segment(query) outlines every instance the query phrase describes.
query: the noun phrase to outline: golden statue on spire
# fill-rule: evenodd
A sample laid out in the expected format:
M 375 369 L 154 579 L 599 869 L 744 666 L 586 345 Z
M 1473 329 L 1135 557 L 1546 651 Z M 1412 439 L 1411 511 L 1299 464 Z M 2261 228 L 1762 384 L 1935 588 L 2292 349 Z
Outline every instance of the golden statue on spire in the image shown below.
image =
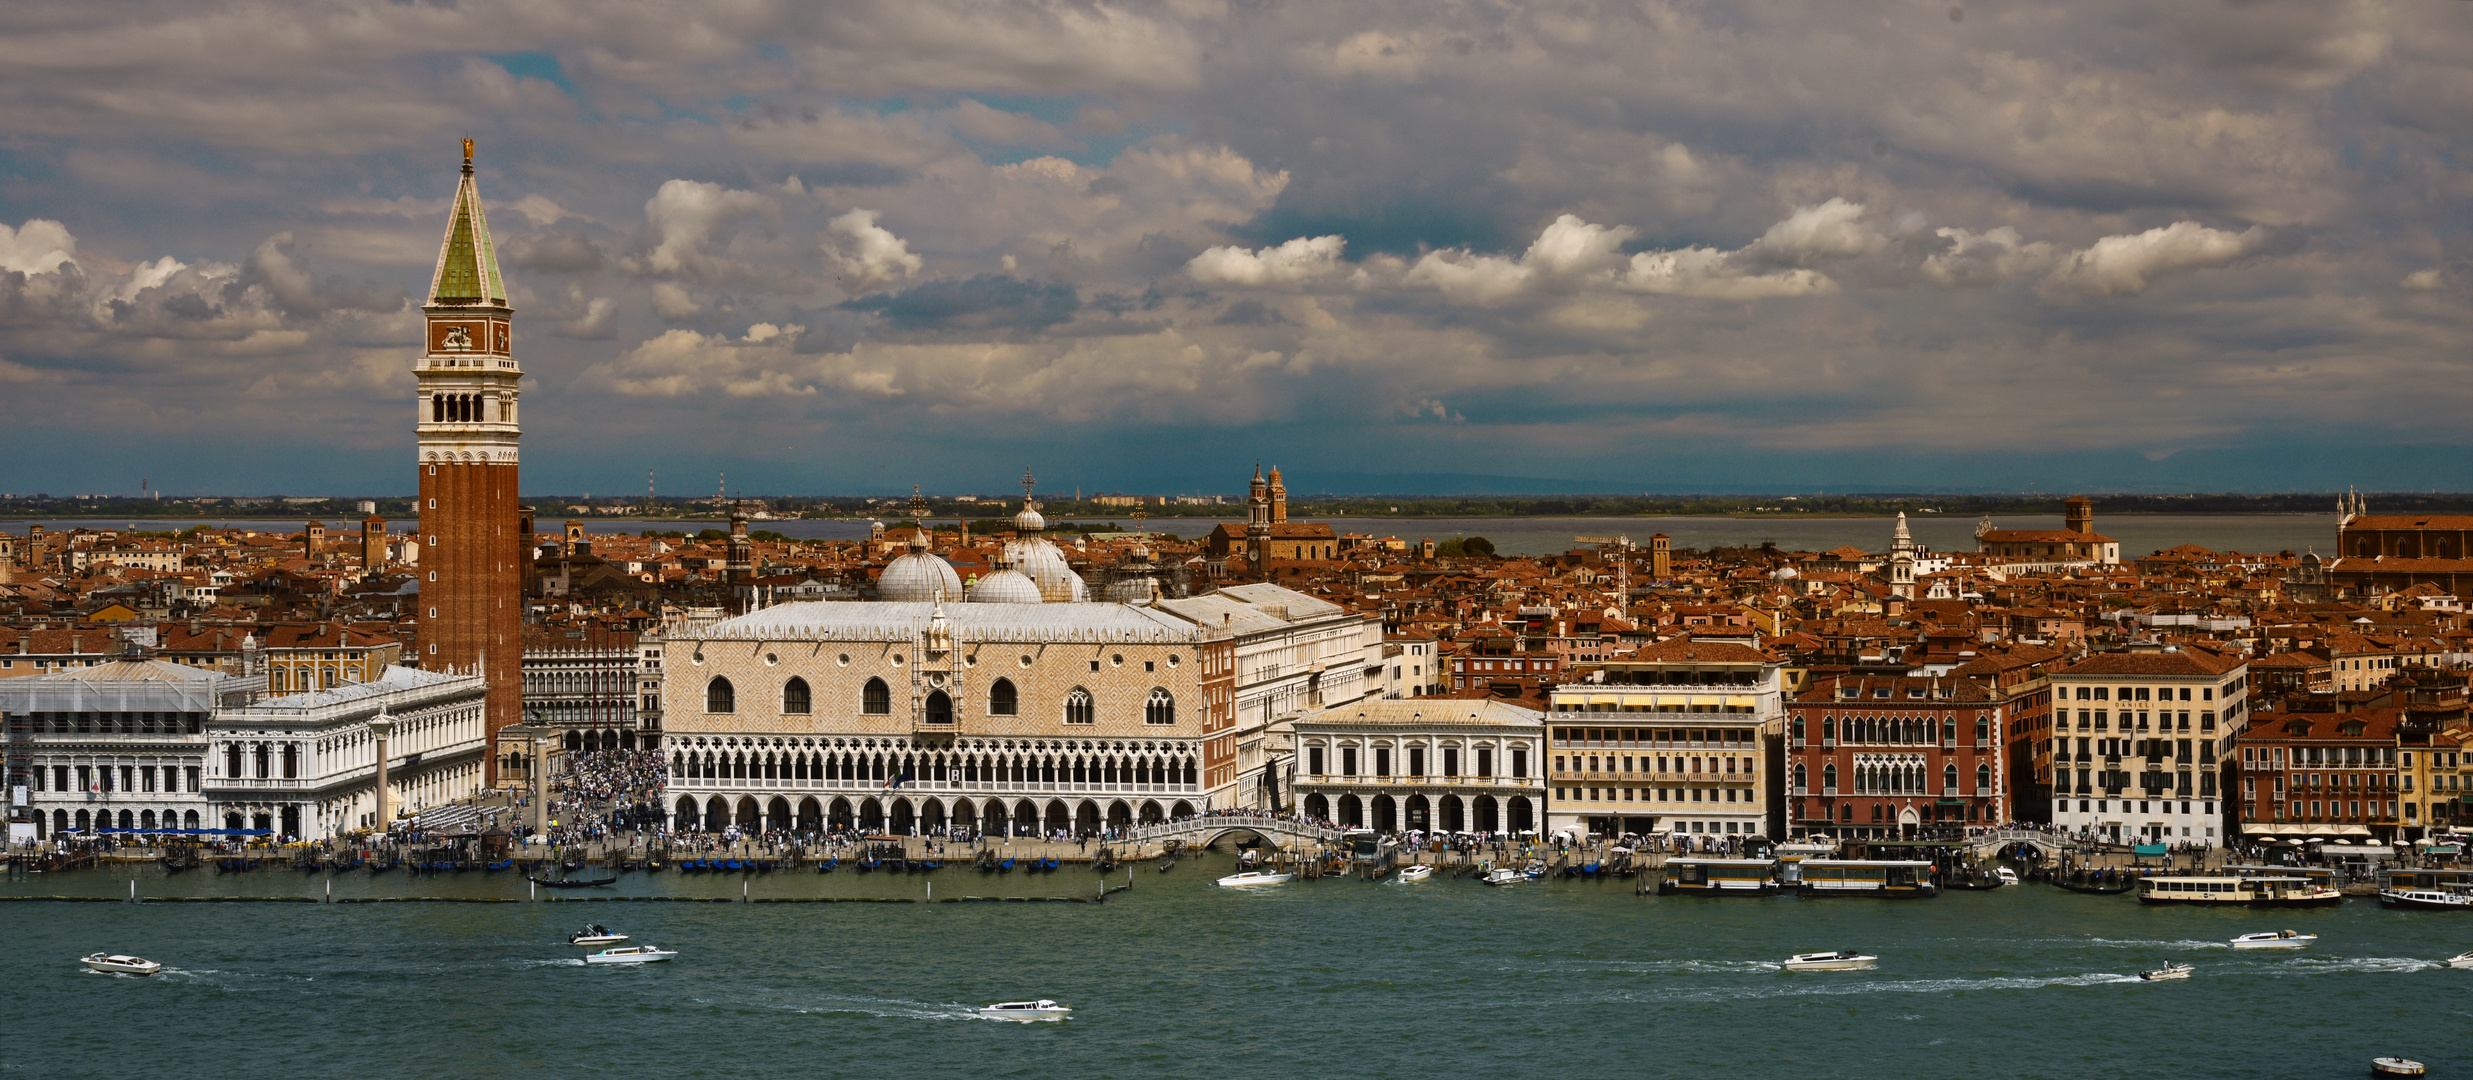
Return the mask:
M 464 162 L 468 165 L 473 161 L 474 153 L 474 140 L 470 137 L 464 137 L 462 141 Z

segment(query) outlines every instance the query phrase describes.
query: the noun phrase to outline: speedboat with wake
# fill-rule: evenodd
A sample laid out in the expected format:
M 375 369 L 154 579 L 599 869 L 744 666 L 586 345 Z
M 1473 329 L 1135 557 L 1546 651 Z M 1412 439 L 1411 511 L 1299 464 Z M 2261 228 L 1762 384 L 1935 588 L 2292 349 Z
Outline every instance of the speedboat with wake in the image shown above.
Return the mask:
M 1876 967 L 1878 957 L 1847 950 L 1796 954 L 1783 962 L 1784 969 L 1791 971 L 1818 971 L 1869 970 Z
M 978 1015 L 984 1018 L 1018 1021 L 1062 1020 L 1067 1018 L 1072 1010 L 1048 998 L 1029 1001 L 999 1002 L 976 1010 Z
M 608 949 L 587 955 L 584 959 L 590 964 L 636 964 L 672 960 L 677 954 L 675 950 L 662 950 L 655 946 L 628 946 Z
M 161 969 L 160 963 L 129 955 L 97 953 L 82 958 L 80 962 L 88 968 L 100 972 L 146 976 L 158 973 Z
M 2167 962 L 2163 967 L 2140 972 L 2138 978 L 2144 981 L 2161 981 L 2187 979 L 2194 971 L 2194 965 L 2176 962 Z
M 2473 951 L 2466 951 L 2443 962 L 2448 968 L 2465 969 L 2473 969 Z
M 2252 933 L 2240 935 L 2230 940 L 2230 947 L 2234 949 L 2298 949 L 2305 948 L 2317 940 L 2316 935 L 2304 934 L 2290 930 Z
M 1412 883 L 1424 881 L 1431 877 L 1434 868 L 1426 865 L 1412 865 L 1401 869 L 1398 874 L 1398 881 L 1402 883 Z
M 618 932 L 596 922 L 569 937 L 570 944 L 578 946 L 591 946 L 614 945 L 629 940 L 629 936 Z
M 1220 887 L 1238 888 L 1286 884 L 1297 879 L 1295 874 L 1254 870 L 1218 878 L 1217 883 Z

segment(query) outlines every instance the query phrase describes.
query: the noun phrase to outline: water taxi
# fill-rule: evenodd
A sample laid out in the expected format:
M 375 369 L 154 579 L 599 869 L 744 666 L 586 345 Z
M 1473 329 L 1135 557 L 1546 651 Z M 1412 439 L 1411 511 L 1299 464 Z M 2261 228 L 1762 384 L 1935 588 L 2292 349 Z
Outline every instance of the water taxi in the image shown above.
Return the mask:
M 1656 890 L 1659 895 L 1713 895 L 1756 896 L 1774 895 L 1779 889 L 1776 861 L 1759 859 L 1717 859 L 1682 858 L 1667 860 L 1665 877 L 1660 880 Z
M 2235 949 L 2303 949 L 2317 940 L 2316 935 L 2304 934 L 2290 930 L 2253 933 L 2240 935 L 2230 940 L 2229 945 Z
M 2468 951 L 2444 961 L 2446 967 L 2458 969 L 2473 969 L 2473 951 Z
M 2258 875 L 2189 874 L 2148 877 L 2138 882 L 2138 899 L 2145 904 L 2236 905 L 2267 907 L 2315 907 L 2340 905 L 2344 898 L 2339 890 L 2298 875 Z
M 158 973 L 162 969 L 159 963 L 134 956 L 119 954 L 107 954 L 98 952 L 82 958 L 80 962 L 88 968 L 100 972 L 146 976 Z
M 1995 867 L 1994 876 L 2005 885 L 2017 885 L 2022 882 L 2016 871 L 2006 866 Z
M 2371 1071 L 2373 1076 L 2384 1077 L 2420 1077 L 2426 1075 L 2426 1068 L 2420 1061 L 2390 1056 L 2373 1058 Z
M 1492 886 L 1508 886 L 1521 883 L 1527 879 L 1520 871 L 1506 867 L 1499 867 L 1489 871 L 1483 883 Z
M 2473 910 L 2473 892 L 2426 889 L 2396 888 L 2391 887 L 2380 890 L 2378 897 L 2382 906 L 2407 909 L 2461 911 Z
M 1398 880 L 1402 883 L 1412 883 L 1424 881 L 1431 877 L 1434 868 L 1426 865 L 1412 865 L 1401 869 L 1398 874 Z
M 1795 954 L 1782 963 L 1783 969 L 1791 971 L 1818 971 L 1867 970 L 1875 968 L 1878 958 L 1872 955 L 1860 954 L 1850 950 Z
M 983 1018 L 1022 1021 L 1061 1020 L 1067 1018 L 1072 1010 L 1050 999 L 1040 999 L 1033 1001 L 1000 1002 L 978 1009 L 977 1014 Z
M 603 925 L 595 923 L 589 925 L 582 930 L 570 936 L 569 941 L 571 945 L 582 946 L 613 945 L 629 940 L 628 935 L 618 933 Z
M 1939 890 L 1931 875 L 1932 864 L 1926 861 L 1908 860 L 1836 860 L 1806 859 L 1801 864 L 1801 888 L 1805 896 L 1867 896 L 1887 898 L 1930 898 L 1938 895 Z
M 2160 968 L 2140 972 L 2138 977 L 2144 981 L 2161 981 L 2187 979 L 2194 971 L 2194 965 L 2175 962 L 2169 962 Z
M 678 954 L 674 951 L 666 951 L 654 946 L 628 946 L 608 949 L 587 955 L 584 959 L 588 964 L 633 964 L 666 961 L 671 960 Z
M 1296 875 L 1291 873 L 1257 871 L 1242 872 L 1217 879 L 1217 884 L 1222 887 L 1238 888 L 1284 884 L 1296 880 Z

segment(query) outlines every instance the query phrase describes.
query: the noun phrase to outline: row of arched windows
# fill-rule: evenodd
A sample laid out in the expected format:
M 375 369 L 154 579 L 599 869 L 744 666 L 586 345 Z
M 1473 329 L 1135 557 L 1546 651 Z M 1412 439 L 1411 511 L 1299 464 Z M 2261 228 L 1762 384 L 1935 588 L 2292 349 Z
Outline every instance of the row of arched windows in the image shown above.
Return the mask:
M 1922 787 L 1927 770 L 1921 763 L 1860 763 L 1854 767 L 1854 794 L 1912 795 L 1929 793 Z M 1989 764 L 1978 764 L 1975 790 L 1980 794 L 1992 789 L 1992 771 Z M 1960 773 L 1953 762 L 1942 769 L 1942 786 L 1945 791 L 1957 790 Z M 1839 782 L 1839 771 L 1836 763 L 1827 763 L 1822 771 L 1825 790 L 1835 790 Z M 1799 762 L 1795 767 L 1793 783 L 1800 789 L 1809 787 L 1807 767 Z
M 1930 716 L 1849 716 L 1842 718 L 1827 715 L 1822 718 L 1822 739 L 1839 740 L 1852 744 L 1924 744 L 1956 738 L 1956 720 L 1944 716 L 1937 725 Z M 1979 718 L 1977 723 L 1979 740 L 1988 732 L 1988 721 Z M 1803 739 L 1802 722 L 1799 717 L 1794 724 L 1794 738 Z
M 490 397 L 478 394 L 437 394 L 432 396 L 432 422 L 480 422 L 484 420 Z M 505 419 L 502 406 L 500 420 Z
M 1176 722 L 1176 701 L 1166 688 L 1154 687 L 1147 695 L 1144 706 L 1145 724 L 1172 725 Z M 1007 678 L 997 678 L 989 687 L 988 708 L 989 715 L 1016 716 L 1019 710 L 1019 689 Z M 882 678 L 869 678 L 862 688 L 861 712 L 865 715 L 891 715 L 893 699 L 890 687 Z M 784 714 L 808 714 L 813 708 L 812 690 L 804 678 L 794 676 L 784 683 L 780 707 Z M 1090 724 L 1095 722 L 1095 699 L 1086 689 L 1076 687 L 1067 694 L 1064 706 L 1065 724 Z M 705 711 L 709 713 L 735 713 L 736 707 L 735 687 L 727 677 L 715 677 L 707 683 Z M 930 713 L 941 713 L 950 723 L 951 699 L 940 691 L 931 696 Z
M 700 751 L 672 753 L 672 776 L 685 781 L 752 780 L 900 781 L 933 784 L 969 782 L 1090 785 L 1159 784 L 1192 786 L 1198 783 L 1198 764 L 1191 755 L 1167 754 L 940 753 L 927 755 L 875 752 Z

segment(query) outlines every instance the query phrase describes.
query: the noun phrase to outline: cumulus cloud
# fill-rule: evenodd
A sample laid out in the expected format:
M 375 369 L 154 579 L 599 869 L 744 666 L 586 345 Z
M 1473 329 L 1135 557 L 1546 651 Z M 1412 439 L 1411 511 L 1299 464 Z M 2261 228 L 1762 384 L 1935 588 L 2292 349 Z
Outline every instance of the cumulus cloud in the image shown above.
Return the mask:
M 76 239 L 60 221 L 35 218 L 14 229 L 0 222 L 0 269 L 28 274 L 51 273 L 62 264 L 75 262 Z
M 2054 259 L 2054 248 L 2049 242 L 2025 242 L 2015 227 L 2001 226 L 1979 233 L 1956 227 L 1938 228 L 1934 234 L 1950 242 L 1948 247 L 1925 258 L 1921 268 L 1926 277 L 1945 287 L 1979 287 L 2001 283 L 2045 269 Z
M 1273 247 L 1250 249 L 1237 246 L 1218 246 L 1207 249 L 1186 263 L 1187 273 L 1201 284 L 1246 287 L 1293 286 L 1330 276 L 1343 268 L 1340 259 L 1346 241 L 1338 234 L 1308 238 L 1299 237 Z
M 674 179 L 664 182 L 644 207 L 647 248 L 629 266 L 640 273 L 687 278 L 709 277 L 725 268 L 709 249 L 726 242 L 738 227 L 751 220 L 773 218 L 779 210 L 771 198 L 754 192 L 730 189 L 715 183 Z
M 2443 269 L 2436 267 L 2417 270 L 2405 276 L 2398 284 L 2403 288 L 2413 291 L 2436 291 L 2446 287 L 2446 280 Z
M 1816 271 L 1797 267 L 1764 273 L 1744 273 L 1731 254 L 1710 248 L 1689 248 L 1671 251 L 1644 252 L 1634 255 L 1618 280 L 1622 288 L 1638 292 L 1737 301 L 1822 294 L 1837 291 L 1837 283 Z
M 853 293 L 865 292 L 917 274 L 924 265 L 923 258 L 909 251 L 907 242 L 876 223 L 879 214 L 874 210 L 854 208 L 830 221 L 827 255 L 836 268 L 843 290 Z
M 596 368 L 592 374 L 623 395 L 648 397 L 675 397 L 713 392 L 732 397 L 761 397 L 816 394 L 817 386 L 813 362 L 793 352 L 803 326 L 756 323 L 738 338 L 683 329 L 671 329 L 629 350 L 610 363 Z
M 2069 254 L 2038 287 L 2039 296 L 2056 301 L 2143 294 L 2155 276 L 2181 270 L 2226 265 L 2256 251 L 2267 237 L 2260 226 L 2237 233 L 2206 227 L 2189 220 L 2135 234 L 2104 236 L 2089 247 Z
M 1404 284 L 1430 286 L 1458 302 L 1491 305 L 1538 291 L 1602 290 L 1740 301 L 1836 292 L 1837 284 L 1819 271 L 1797 266 L 1779 268 L 1777 264 L 1869 252 L 1881 246 L 1881 237 L 1859 223 L 1863 207 L 1835 199 L 1820 207 L 1803 207 L 1748 246 L 1734 251 L 1705 247 L 1644 251 L 1623 258 L 1620 248 L 1637 234 L 1632 227 L 1596 225 L 1571 214 L 1559 215 L 1517 260 L 1450 249 L 1425 254 L 1404 275 Z
M 1781 220 L 1743 250 L 1743 257 L 1760 262 L 1802 266 L 1821 259 L 1860 256 L 1880 249 L 1888 240 L 1864 219 L 1866 206 L 1835 196 L 1821 204 L 1798 207 L 1788 218 Z

